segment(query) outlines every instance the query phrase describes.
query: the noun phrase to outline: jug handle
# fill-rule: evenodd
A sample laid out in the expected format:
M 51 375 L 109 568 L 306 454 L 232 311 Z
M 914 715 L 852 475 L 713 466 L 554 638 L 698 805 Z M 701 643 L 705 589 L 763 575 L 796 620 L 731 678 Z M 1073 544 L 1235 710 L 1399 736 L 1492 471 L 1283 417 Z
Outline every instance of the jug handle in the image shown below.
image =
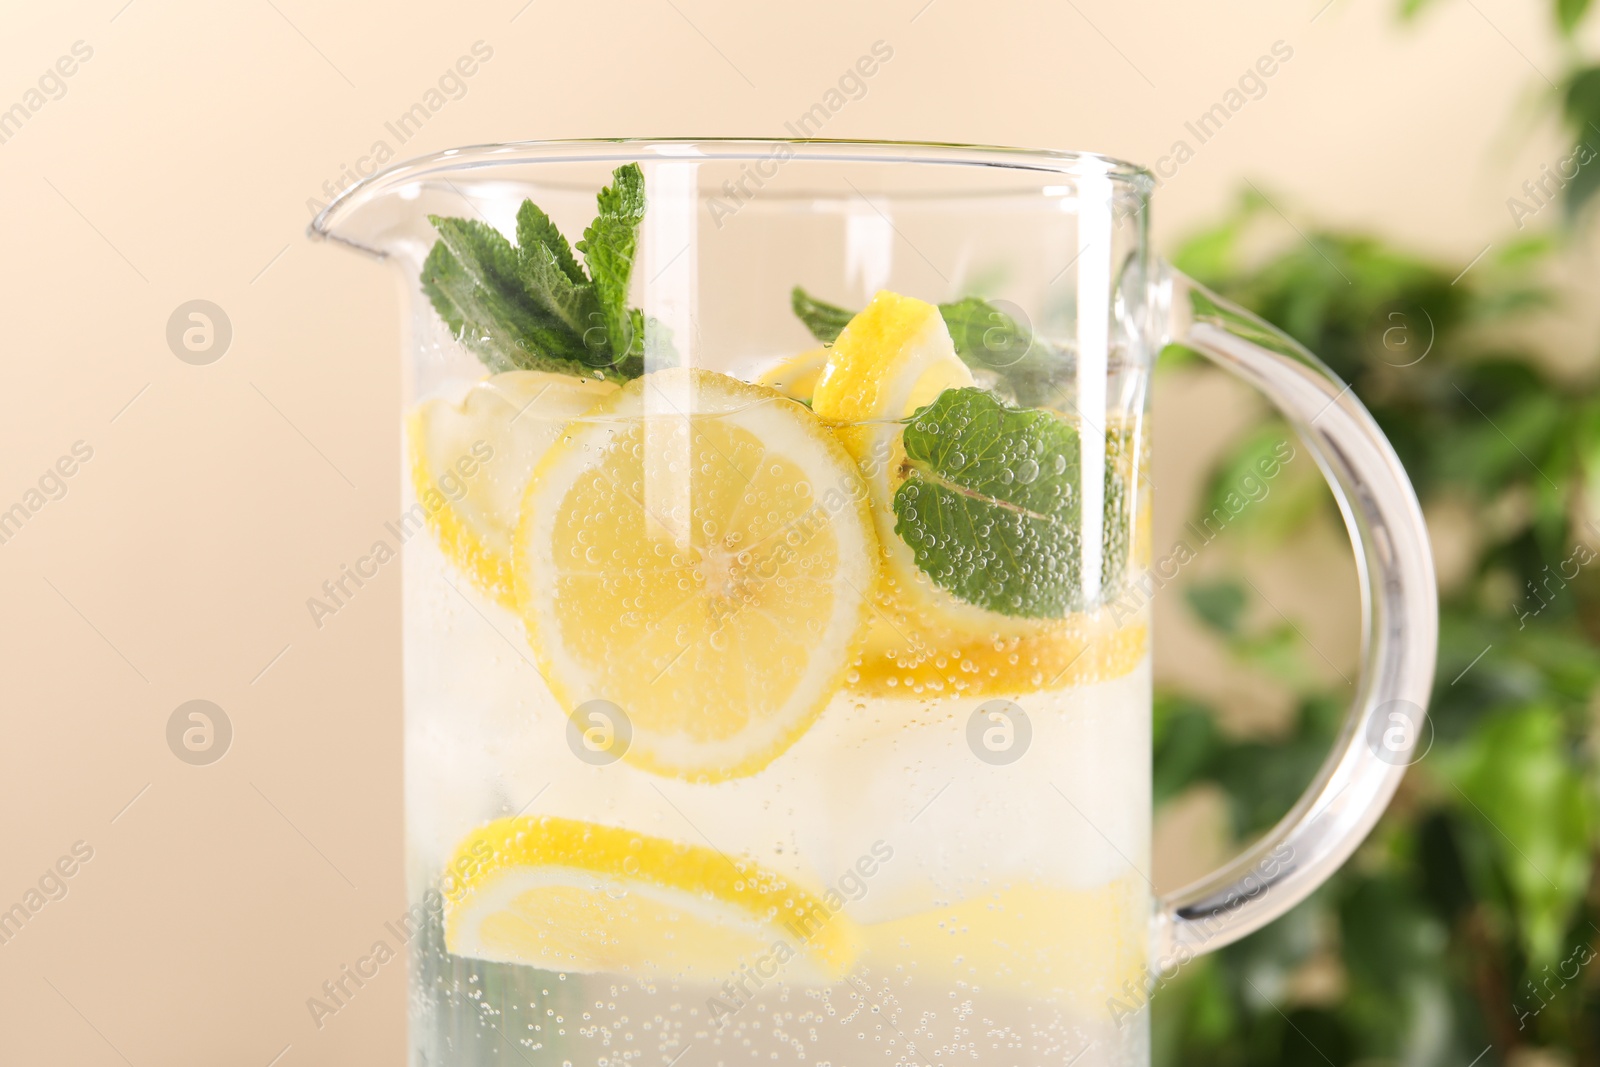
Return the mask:
M 1417 497 L 1392 447 L 1354 393 L 1314 356 L 1279 329 L 1219 297 L 1163 263 L 1153 291 L 1158 324 L 1165 322 L 1165 342 L 1186 345 L 1264 393 L 1287 419 L 1314 457 L 1337 501 L 1354 548 L 1361 591 L 1363 632 L 1356 695 L 1337 742 L 1308 790 L 1290 812 L 1252 848 L 1220 870 L 1157 901 L 1153 955 L 1163 972 L 1195 955 L 1220 948 L 1260 928 L 1306 898 L 1350 856 L 1377 821 L 1414 756 L 1433 680 L 1438 628 L 1437 594 L 1431 549 Z

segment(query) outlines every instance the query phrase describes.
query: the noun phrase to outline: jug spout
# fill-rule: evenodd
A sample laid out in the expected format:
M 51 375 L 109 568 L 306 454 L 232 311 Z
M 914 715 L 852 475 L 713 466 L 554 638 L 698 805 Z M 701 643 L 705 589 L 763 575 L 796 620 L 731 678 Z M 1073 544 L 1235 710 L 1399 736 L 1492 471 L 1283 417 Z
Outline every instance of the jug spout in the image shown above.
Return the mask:
M 459 154 L 459 149 L 400 164 L 367 177 L 344 189 L 313 218 L 307 229 L 309 238 L 334 242 L 380 259 L 388 259 L 426 237 L 428 207 L 422 203 L 424 187 L 429 183 L 429 173 L 438 171 L 448 158 Z M 459 206 L 453 213 L 466 210 Z
M 313 239 L 333 241 L 403 267 L 421 264 L 438 235 L 430 220 L 434 217 L 459 217 L 482 221 L 506 234 L 515 234 L 517 207 L 530 196 L 557 223 L 571 222 L 580 234 L 593 213 L 595 191 L 609 180 L 613 168 L 628 162 L 680 159 L 686 149 L 672 144 L 650 145 L 621 141 L 578 141 L 491 145 L 451 149 L 391 165 L 340 192 L 310 223 L 307 234 Z

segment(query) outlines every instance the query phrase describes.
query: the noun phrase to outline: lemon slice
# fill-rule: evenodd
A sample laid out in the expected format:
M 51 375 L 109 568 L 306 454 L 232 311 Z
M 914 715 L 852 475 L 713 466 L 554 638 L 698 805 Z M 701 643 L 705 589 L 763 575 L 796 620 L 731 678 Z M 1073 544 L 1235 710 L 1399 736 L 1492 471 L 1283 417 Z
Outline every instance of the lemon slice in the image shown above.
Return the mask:
M 1025 884 L 1005 886 L 953 905 L 860 927 L 862 963 L 869 967 L 878 964 L 904 973 L 907 984 L 955 987 L 968 983 L 987 990 L 1062 1001 L 1081 1012 L 1105 1007 L 1107 996 L 1127 997 L 1125 982 L 1135 985 L 1141 980 L 1149 959 L 1149 900 L 1146 885 L 1130 876 L 1093 889 L 1068 889 Z
M 845 975 L 854 958 L 855 941 L 848 918 L 780 876 L 717 851 L 596 824 L 553 817 L 529 817 L 498 819 L 472 832 L 460 844 L 443 880 L 445 941 L 454 955 L 572 973 L 615 973 L 718 983 L 746 966 L 778 964 L 785 983 L 823 985 Z
M 946 389 L 974 385 L 972 374 L 958 356 L 938 308 L 926 302 L 883 290 L 847 324 L 828 351 L 828 359 L 814 390 L 813 408 L 819 416 L 843 422 L 900 419 L 931 402 Z
M 760 374 L 756 380 L 758 384 L 773 388 L 790 398 L 805 403 L 810 403 L 820 376 L 829 359 L 830 349 L 823 345 L 778 361 Z
M 832 434 L 803 407 L 774 392 L 708 371 L 671 369 L 636 379 L 577 422 L 540 463 L 529 486 L 516 536 L 515 567 L 519 605 L 537 661 L 553 693 L 569 712 L 597 698 L 619 706 L 632 729 L 624 758 L 652 772 L 708 782 L 756 773 L 805 732 L 841 683 L 854 655 L 879 554 L 858 469 Z
M 483 593 L 512 608 L 511 542 L 524 492 L 536 462 L 559 437 L 566 423 L 618 388 L 612 383 L 538 371 L 512 371 L 495 375 L 472 387 L 458 404 L 435 398 L 418 406 L 408 419 L 413 484 L 418 500 L 443 550 Z

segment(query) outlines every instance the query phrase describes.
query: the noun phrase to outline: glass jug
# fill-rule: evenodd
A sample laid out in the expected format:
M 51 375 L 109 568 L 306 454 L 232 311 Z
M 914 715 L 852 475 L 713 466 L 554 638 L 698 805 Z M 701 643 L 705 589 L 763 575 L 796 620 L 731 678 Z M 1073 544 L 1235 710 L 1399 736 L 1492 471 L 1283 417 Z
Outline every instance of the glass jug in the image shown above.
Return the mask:
M 921 1064 L 1136 1065 L 1148 1062 L 1148 993 L 1188 959 L 1257 929 L 1308 895 L 1360 843 L 1399 783 L 1430 692 L 1437 627 L 1432 561 L 1416 498 L 1393 452 L 1352 392 L 1284 334 L 1149 258 L 1147 172 L 1097 155 L 933 145 L 805 141 L 664 140 L 533 143 L 458 149 L 392 167 L 348 189 L 315 220 L 311 231 L 388 261 L 408 296 L 404 515 L 389 530 L 403 559 L 406 823 L 412 1063 L 432 1065 Z M 1151 803 L 1149 600 L 1170 559 L 1152 563 L 1147 408 L 1151 364 L 1167 343 L 1183 343 L 1256 386 L 1284 413 L 1333 488 L 1357 553 L 1366 627 L 1359 686 L 1345 731 L 1308 793 L 1279 826 L 1224 870 L 1164 898 L 1149 882 Z

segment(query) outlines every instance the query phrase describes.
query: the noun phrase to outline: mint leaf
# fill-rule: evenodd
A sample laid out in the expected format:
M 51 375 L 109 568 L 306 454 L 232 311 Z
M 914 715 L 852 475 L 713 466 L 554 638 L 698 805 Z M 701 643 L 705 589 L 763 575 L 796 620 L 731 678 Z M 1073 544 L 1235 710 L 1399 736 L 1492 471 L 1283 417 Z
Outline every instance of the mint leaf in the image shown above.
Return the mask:
M 597 197 L 599 212 L 577 245 L 588 267 L 598 305 L 598 316 L 587 332 L 589 340 L 586 345 L 591 351 L 601 350 L 611 359 L 619 361 L 633 350 L 636 338 L 633 319 L 627 307 L 628 290 L 636 252 L 638 228 L 645 212 L 644 179 L 638 164 L 629 164 L 614 171 L 612 185 L 602 189 Z
M 458 302 L 455 294 L 461 286 L 471 284 L 466 278 L 459 262 L 442 241 L 436 241 L 425 260 L 421 274 L 421 286 L 435 310 L 455 337 L 462 337 L 466 329 L 466 313 Z
M 1009 315 L 978 296 L 967 296 L 951 304 L 939 304 L 939 312 L 958 352 L 981 352 L 992 357 L 993 363 L 1010 357 L 1022 358 L 1034 344 L 1034 336 Z
M 1045 406 L 1062 399 L 1061 382 L 1075 369 L 1075 357 L 1071 351 L 1042 337 L 990 302 L 977 297 L 967 297 L 954 303 L 940 304 L 939 308 L 958 354 L 969 367 L 991 371 L 1006 384 L 1019 404 L 1028 407 Z
M 430 217 L 441 237 L 423 265 L 423 287 L 437 311 L 459 339 L 495 371 L 530 367 L 540 357 L 557 360 L 574 359 L 582 350 L 555 320 L 528 296 L 519 279 L 519 258 L 517 252 L 500 232 L 477 220 Z
M 1078 535 L 1080 511 L 1078 432 L 1050 411 L 1010 409 L 980 388 L 949 389 L 911 418 L 902 436 L 910 472 L 894 496 L 895 531 L 912 549 L 917 565 L 937 584 L 969 602 L 1007 615 L 1041 618 L 1062 617 L 1081 607 Z
M 593 365 L 606 366 L 613 362 L 608 349 L 600 344 L 589 344 L 590 339 L 598 342 L 601 331 L 588 332 L 599 325 L 599 305 L 592 285 L 588 283 L 574 284 L 562 268 L 555 254 L 543 243 L 521 248 L 519 275 L 526 291 L 545 313 L 559 322 L 569 336 L 579 341 L 572 357 Z
M 524 255 L 537 246 L 548 249 L 563 274 L 575 285 L 583 285 L 589 282 L 588 276 L 574 258 L 572 250 L 566 239 L 546 214 L 529 199 L 525 199 L 518 212 L 517 219 L 517 242 Z
M 801 286 L 795 286 L 791 293 L 791 306 L 794 313 L 820 343 L 831 344 L 856 313 L 812 298 Z
M 970 603 L 1010 616 L 1057 618 L 1091 607 L 1080 586 L 1081 491 L 1079 430 L 1051 411 L 1010 408 L 982 388 L 949 389 L 909 419 L 902 437 L 909 474 L 894 495 L 895 532 L 911 548 L 918 567 L 935 583 Z M 1104 488 L 1104 539 L 1101 570 L 1101 600 L 1118 596 L 1125 582 L 1134 504 L 1127 479 L 1129 434 L 1115 430 L 1108 434 Z
M 1029 330 L 985 300 L 969 296 L 959 301 L 939 305 L 939 309 L 957 351 L 968 364 L 1000 368 L 1013 364 L 1026 356 L 1034 345 L 1034 338 Z

